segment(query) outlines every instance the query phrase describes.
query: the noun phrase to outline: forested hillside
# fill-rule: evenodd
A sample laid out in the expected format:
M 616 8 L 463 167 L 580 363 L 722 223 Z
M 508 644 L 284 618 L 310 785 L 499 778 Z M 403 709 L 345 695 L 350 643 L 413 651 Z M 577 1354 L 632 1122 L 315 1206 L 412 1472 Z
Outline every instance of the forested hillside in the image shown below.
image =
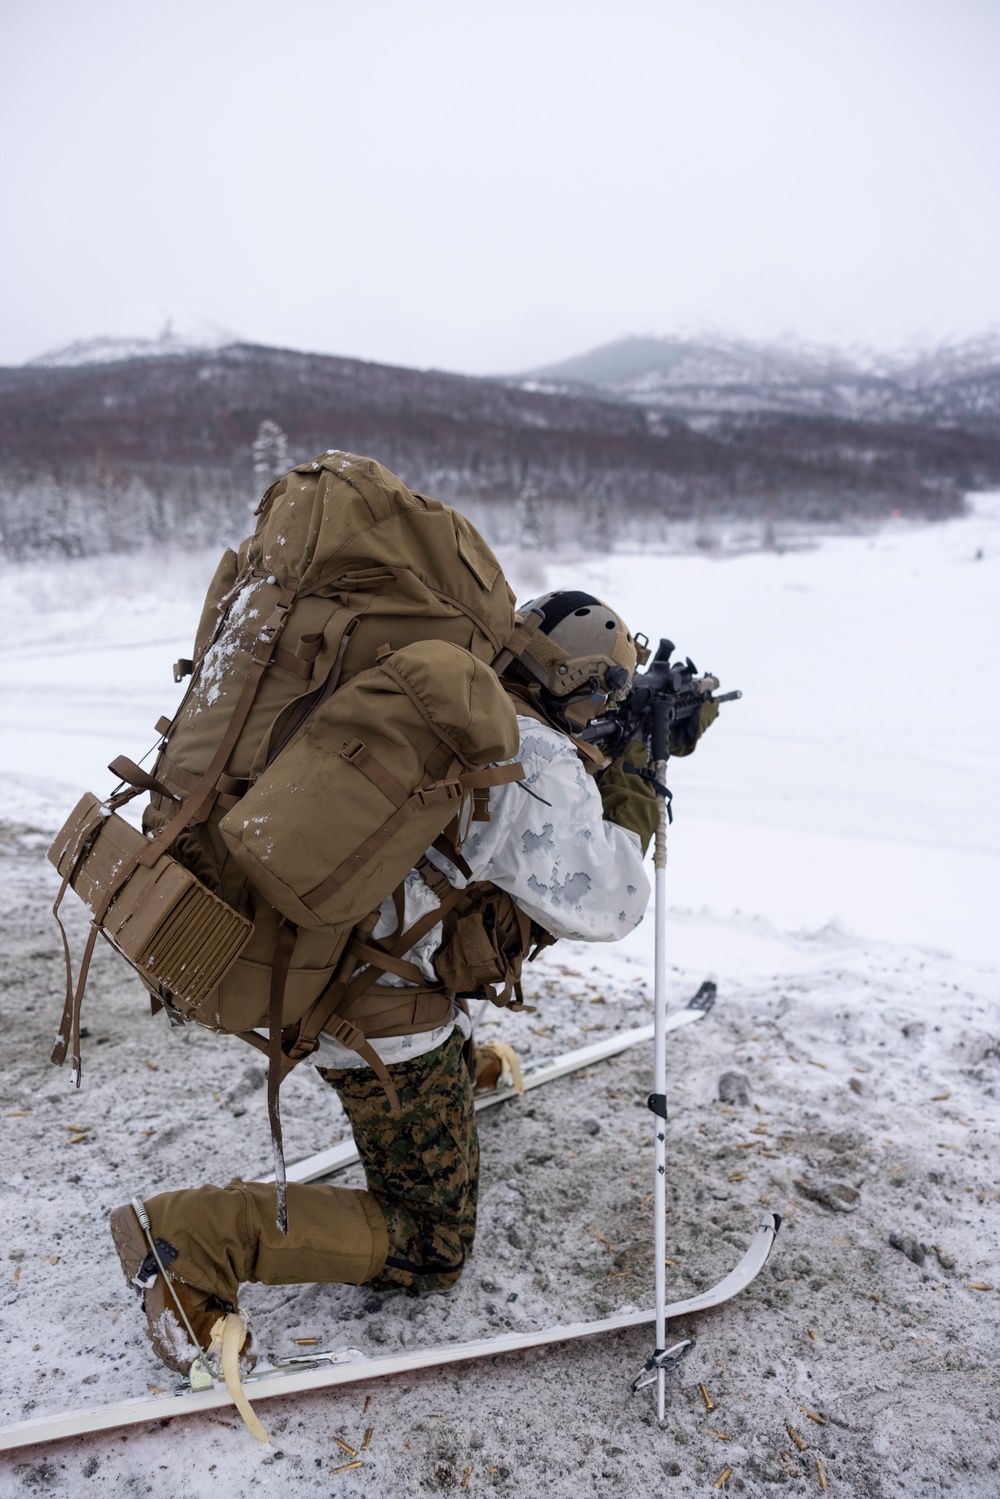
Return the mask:
M 686 521 L 705 545 L 725 523 L 750 522 L 764 529 L 873 520 L 893 513 L 934 518 L 957 513 L 966 490 L 1000 483 L 1000 433 L 912 420 L 774 408 L 763 395 L 708 425 L 660 399 L 652 407 L 605 388 L 556 390 L 240 344 L 148 357 L 41 363 L 0 370 L 0 528 L 4 555 L 13 559 L 52 551 L 70 555 L 122 549 L 161 538 L 190 545 L 242 534 L 263 484 L 254 469 L 253 444 L 263 421 L 283 430 L 291 463 L 333 446 L 377 456 L 412 486 L 464 507 L 494 541 L 550 541 L 562 534 L 603 546 L 618 536 L 640 542 L 660 540 L 670 525 Z

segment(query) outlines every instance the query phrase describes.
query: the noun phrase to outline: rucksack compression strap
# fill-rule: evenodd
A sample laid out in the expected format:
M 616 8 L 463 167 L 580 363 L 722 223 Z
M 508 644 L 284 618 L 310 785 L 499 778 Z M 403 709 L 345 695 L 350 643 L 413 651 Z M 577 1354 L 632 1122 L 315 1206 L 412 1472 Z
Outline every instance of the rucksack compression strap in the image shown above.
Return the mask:
M 226 730 L 208 767 L 200 779 L 199 787 L 186 798 L 174 815 L 123 867 L 112 881 L 94 915 L 95 924 L 101 923 L 114 897 L 139 865 L 151 867 L 184 828 L 201 823 L 208 817 L 217 795 L 217 783 L 246 724 L 261 680 L 272 659 L 275 648 L 295 603 L 296 591 L 290 586 L 282 592 L 271 615 L 263 626 L 252 650 L 252 660 L 240 695 Z

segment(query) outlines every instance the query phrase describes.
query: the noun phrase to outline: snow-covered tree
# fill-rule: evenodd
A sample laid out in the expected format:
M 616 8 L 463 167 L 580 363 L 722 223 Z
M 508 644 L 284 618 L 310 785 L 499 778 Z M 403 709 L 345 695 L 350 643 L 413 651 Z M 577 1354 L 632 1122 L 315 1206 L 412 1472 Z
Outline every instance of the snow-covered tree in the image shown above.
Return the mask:
M 609 549 L 613 545 L 616 529 L 616 507 L 612 496 L 605 484 L 599 484 L 596 490 L 590 497 L 585 506 L 583 520 L 584 537 L 588 544 L 602 551 Z
M 518 544 L 525 549 L 536 550 L 543 545 L 543 534 L 542 517 L 537 488 L 526 482 L 523 487 L 517 503 Z
M 252 449 L 255 476 L 262 489 L 267 489 L 289 469 L 287 435 L 277 423 L 270 419 L 264 419 L 259 425 Z

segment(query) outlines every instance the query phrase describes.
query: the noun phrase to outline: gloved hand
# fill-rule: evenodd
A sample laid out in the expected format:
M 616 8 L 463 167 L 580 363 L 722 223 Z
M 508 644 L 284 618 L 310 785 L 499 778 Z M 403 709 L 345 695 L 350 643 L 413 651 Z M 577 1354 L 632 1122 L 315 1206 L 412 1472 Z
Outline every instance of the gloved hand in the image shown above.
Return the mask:
M 698 712 L 672 726 L 670 744 L 671 756 L 686 756 L 693 752 L 698 741 L 717 717 L 719 712 L 719 703 L 710 699 L 701 704 Z
M 656 829 L 659 816 L 656 794 L 647 781 L 624 770 L 625 763 L 643 769 L 649 764 L 646 743 L 638 739 L 629 743 L 607 768 L 599 772 L 596 778 L 602 801 L 604 819 L 638 834 L 645 854 Z

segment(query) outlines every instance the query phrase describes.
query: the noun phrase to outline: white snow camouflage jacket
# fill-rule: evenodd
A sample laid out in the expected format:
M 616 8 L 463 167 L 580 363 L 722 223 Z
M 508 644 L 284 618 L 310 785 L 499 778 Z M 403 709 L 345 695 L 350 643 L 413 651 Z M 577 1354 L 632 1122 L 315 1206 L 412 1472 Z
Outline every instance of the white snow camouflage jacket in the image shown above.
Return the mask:
M 590 941 L 616 941 L 640 924 L 650 892 L 639 835 L 605 820 L 596 780 L 587 775 L 569 738 L 530 717 L 519 715 L 520 755 L 526 778 L 491 790 L 489 823 L 472 823 L 461 850 L 475 881 L 489 880 L 512 895 L 529 916 L 553 936 Z M 468 1020 L 456 1007 L 454 1018 L 436 1031 L 374 1040 L 371 1044 L 386 1064 L 415 1057 L 440 1045 L 457 1023 L 466 1031 Z M 438 899 L 414 870 L 406 879 L 405 923 L 410 925 L 438 904 Z M 312 1061 L 323 1067 L 365 1067 L 363 1059 L 324 1034 Z M 438 924 L 406 955 L 432 982 L 438 979 L 432 962 L 443 933 Z M 433 848 L 427 856 L 455 887 L 463 888 L 468 880 Z M 388 937 L 396 930 L 396 914 L 391 896 L 383 902 L 376 938 Z M 404 982 L 388 973 L 382 981 L 396 985 Z

